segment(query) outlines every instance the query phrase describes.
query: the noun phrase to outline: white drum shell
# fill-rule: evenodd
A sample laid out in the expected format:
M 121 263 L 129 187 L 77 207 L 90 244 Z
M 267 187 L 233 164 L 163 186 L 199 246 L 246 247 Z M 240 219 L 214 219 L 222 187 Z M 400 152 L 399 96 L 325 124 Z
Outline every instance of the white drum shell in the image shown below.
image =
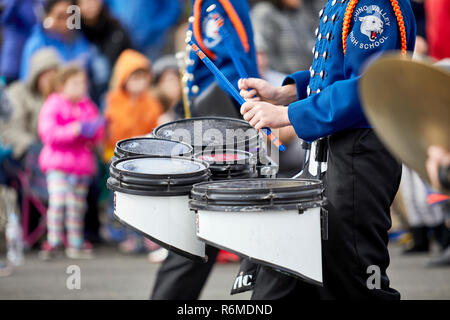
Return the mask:
M 189 210 L 188 204 L 189 200 L 188 195 L 180 196 L 169 196 L 165 197 L 157 196 L 141 196 L 122 193 L 118 191 L 114 192 L 115 200 L 114 213 L 116 217 L 125 223 L 150 237 L 174 247 L 195 256 L 205 258 L 205 244 L 197 239 L 196 232 L 195 214 Z
M 223 212 L 198 210 L 197 215 L 197 236 L 211 245 L 226 249 L 254 260 L 294 274 L 308 281 L 322 285 L 322 260 L 320 207 L 308 209 L 300 215 L 297 210 L 281 211 L 241 212 Z

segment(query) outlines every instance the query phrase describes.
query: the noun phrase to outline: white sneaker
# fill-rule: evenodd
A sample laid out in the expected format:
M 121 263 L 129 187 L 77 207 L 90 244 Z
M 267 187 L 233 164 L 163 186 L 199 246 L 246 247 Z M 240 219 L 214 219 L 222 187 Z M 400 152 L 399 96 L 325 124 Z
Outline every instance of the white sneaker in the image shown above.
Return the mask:
M 168 250 L 164 249 L 165 248 L 160 248 L 148 254 L 148 261 L 151 263 L 160 263 L 164 261 L 167 258 L 168 254 Z

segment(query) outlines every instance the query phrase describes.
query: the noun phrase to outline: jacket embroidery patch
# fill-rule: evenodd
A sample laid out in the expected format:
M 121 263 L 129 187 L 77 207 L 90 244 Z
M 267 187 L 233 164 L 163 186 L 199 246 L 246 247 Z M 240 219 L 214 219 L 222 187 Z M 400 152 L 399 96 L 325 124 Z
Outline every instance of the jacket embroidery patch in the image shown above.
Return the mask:
M 205 33 L 204 36 L 204 42 L 206 46 L 210 49 L 215 47 L 215 46 L 221 42 L 221 37 L 218 30 L 217 25 L 214 19 L 210 13 L 203 21 L 203 29 Z
M 350 34 L 350 42 L 356 47 L 363 50 L 371 50 L 379 47 L 389 39 L 389 36 L 387 30 L 391 25 L 390 19 L 387 13 L 377 5 L 371 5 L 367 6 L 363 6 L 354 11 L 354 22 L 355 24 L 353 30 Z

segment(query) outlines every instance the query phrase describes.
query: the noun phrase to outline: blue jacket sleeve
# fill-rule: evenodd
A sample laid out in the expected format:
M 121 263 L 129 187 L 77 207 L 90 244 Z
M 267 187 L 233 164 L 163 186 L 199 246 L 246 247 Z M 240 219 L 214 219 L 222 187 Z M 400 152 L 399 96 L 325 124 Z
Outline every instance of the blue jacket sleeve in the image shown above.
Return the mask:
M 309 83 L 310 77 L 310 72 L 308 71 L 299 71 L 297 72 L 287 76 L 284 80 L 282 86 L 288 85 L 291 84 L 295 84 L 296 86 L 297 92 L 297 96 L 298 100 L 306 99 L 307 95 L 307 87 Z
M 3 9 L 1 22 L 4 24 L 11 23 L 16 17 L 17 6 L 19 5 L 19 1 L 17 0 L 3 0 Z
M 20 73 L 19 77 L 22 81 L 26 81 L 30 70 L 30 61 L 32 56 L 36 51 L 45 46 L 45 45 L 34 33 L 27 41 L 25 45 L 23 50 L 21 62 Z
M 345 129 L 369 126 L 361 107 L 358 91 L 358 85 L 362 70 L 369 57 L 375 54 L 380 55 L 386 51 L 397 50 L 401 47 L 400 35 L 398 30 L 397 21 L 389 1 L 383 0 L 385 11 L 385 18 L 389 19 L 391 25 L 385 25 L 384 34 L 384 42 L 378 46 L 362 45 L 367 36 L 363 34 L 361 24 L 363 20 L 355 19 L 355 13 L 352 19 L 354 22 L 351 27 L 347 41 L 347 53 L 343 57 L 342 46 L 339 52 L 333 52 L 336 59 L 343 58 L 344 79 L 327 85 L 325 82 L 324 89 L 319 93 L 302 100 L 292 103 L 289 107 L 288 113 L 290 121 L 299 137 L 309 142 Z M 415 21 L 409 2 L 400 1 L 407 32 L 407 38 L 408 50 L 413 51 L 415 43 Z M 360 1 L 355 9 L 356 13 L 359 7 L 368 6 L 371 1 Z M 352 41 L 351 36 L 360 38 L 359 44 L 355 45 Z

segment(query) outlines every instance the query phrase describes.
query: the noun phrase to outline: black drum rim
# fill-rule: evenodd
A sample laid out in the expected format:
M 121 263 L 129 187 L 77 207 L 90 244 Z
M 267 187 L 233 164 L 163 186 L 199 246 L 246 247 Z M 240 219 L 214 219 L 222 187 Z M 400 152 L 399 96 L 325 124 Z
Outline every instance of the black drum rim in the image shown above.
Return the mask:
M 249 212 L 275 210 L 279 211 L 292 210 L 297 210 L 302 211 L 308 208 L 321 207 L 327 202 L 323 195 L 324 189 L 322 181 L 309 179 L 264 179 L 252 178 L 250 179 L 238 179 L 226 181 L 222 181 L 204 182 L 194 185 L 190 194 L 191 200 L 189 204 L 191 210 L 200 210 L 234 212 Z M 270 186 L 252 189 L 252 188 L 243 189 L 238 186 L 231 186 L 234 184 L 253 182 L 264 183 L 264 181 L 269 181 L 288 182 L 292 185 L 274 187 Z M 216 186 L 216 188 L 211 189 L 207 186 Z M 224 186 L 224 188 L 217 188 L 217 186 Z
M 279 187 L 275 189 L 278 191 L 285 192 L 293 189 L 300 188 L 303 190 L 312 189 L 323 188 L 323 183 L 321 180 L 311 179 L 304 179 L 282 178 L 278 178 L 274 179 L 268 178 L 257 178 L 253 179 L 239 179 L 231 181 L 231 183 L 250 182 L 273 182 L 275 181 L 292 183 L 299 182 L 308 182 L 309 185 L 297 186 L 283 187 Z M 237 190 L 234 188 L 222 188 L 218 189 L 213 189 L 215 193 L 227 193 L 231 194 L 236 193 L 255 193 L 255 189 Z M 218 181 L 216 182 L 204 182 L 194 185 L 194 189 L 201 190 L 207 190 L 203 187 L 207 186 L 223 184 L 227 183 L 227 181 Z M 257 189 L 260 191 L 273 189 L 275 188 L 266 188 L 264 189 Z M 207 192 L 211 192 L 210 188 Z
M 170 122 L 159 126 L 153 130 L 152 135 L 158 138 L 169 139 L 160 135 L 159 136 L 159 132 L 170 125 L 178 124 L 196 121 L 210 120 L 225 121 L 240 123 L 244 125 L 250 129 L 254 129 L 247 121 L 240 119 L 231 118 L 227 117 L 221 117 L 213 116 L 209 117 L 203 116 L 205 117 L 197 117 L 186 119 L 182 119 Z M 255 130 L 255 135 L 250 138 L 246 139 L 237 143 L 238 144 L 241 143 L 249 144 L 256 142 L 255 146 L 258 147 L 259 145 L 259 141 L 260 133 Z M 236 144 L 236 143 L 232 144 L 226 144 L 214 146 L 209 147 L 215 147 L 219 148 L 221 147 L 230 148 Z M 195 144 L 191 144 L 194 150 L 201 148 L 205 148 L 209 146 L 199 145 Z M 179 140 L 174 140 L 168 139 L 175 142 Z
M 192 156 L 193 150 L 192 146 L 184 142 L 180 141 L 176 141 L 164 138 L 158 137 L 135 137 L 131 138 L 123 139 L 117 142 L 115 147 L 114 154 L 119 160 L 125 157 L 142 156 L 151 156 L 157 154 L 141 154 L 128 151 L 122 148 L 121 145 L 125 143 L 130 141 L 143 140 L 153 140 L 164 141 L 169 142 L 175 144 L 181 144 L 185 146 L 190 151 L 175 156 L 186 157 Z M 171 154 L 166 156 L 172 156 Z
M 209 164 L 192 158 L 182 157 L 152 156 L 136 156 L 115 160 L 110 167 L 110 176 L 107 183 L 108 188 L 114 191 L 136 195 L 151 196 L 189 195 L 193 185 L 197 183 L 208 181 L 210 177 Z M 176 159 L 198 164 L 202 167 L 199 171 L 177 174 L 169 174 L 165 173 L 159 174 L 152 174 L 126 171 L 117 168 L 117 165 L 123 162 L 141 159 L 164 159 L 171 160 Z
M 135 196 L 154 197 L 164 197 L 185 196 L 189 196 L 192 187 L 190 185 L 180 186 L 173 186 L 169 189 L 168 185 L 162 185 L 158 188 L 154 186 L 150 186 L 148 189 L 140 188 L 136 188 L 130 187 L 126 184 L 120 182 L 116 179 L 110 176 L 107 180 L 107 188 L 112 191 L 131 195 Z
M 150 179 L 162 179 L 167 176 L 169 176 L 172 178 L 181 178 L 186 177 L 197 176 L 209 172 L 209 163 L 190 157 L 176 157 L 152 155 L 148 156 L 144 155 L 140 156 L 127 157 L 120 159 L 118 159 L 111 164 L 111 170 L 116 174 L 123 176 L 129 176 L 142 177 Z M 139 173 L 122 170 L 117 168 L 118 163 L 134 160 L 139 160 L 141 159 L 171 159 L 180 160 L 184 161 L 197 163 L 206 167 L 204 169 L 190 173 L 174 174 L 157 174 Z

